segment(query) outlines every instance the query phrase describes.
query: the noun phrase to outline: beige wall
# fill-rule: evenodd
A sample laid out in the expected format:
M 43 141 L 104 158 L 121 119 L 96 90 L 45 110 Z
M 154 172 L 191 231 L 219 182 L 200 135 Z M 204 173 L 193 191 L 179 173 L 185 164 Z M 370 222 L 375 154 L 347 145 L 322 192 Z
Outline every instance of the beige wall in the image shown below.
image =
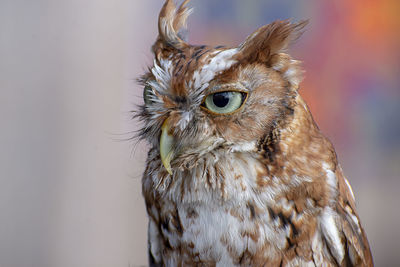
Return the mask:
M 81 267 L 94 266 L 137 266 L 146 264 L 146 217 L 142 198 L 140 181 L 144 160 L 143 145 L 136 146 L 139 153 L 133 153 L 134 143 L 118 140 L 126 139 L 134 126 L 129 113 L 141 92 L 134 80 L 150 60 L 148 50 L 155 36 L 155 17 L 157 12 L 148 7 L 150 1 L 128 0 L 78 0 L 60 1 L 0 0 L 0 103 L 0 170 L 0 267 L 50 266 Z

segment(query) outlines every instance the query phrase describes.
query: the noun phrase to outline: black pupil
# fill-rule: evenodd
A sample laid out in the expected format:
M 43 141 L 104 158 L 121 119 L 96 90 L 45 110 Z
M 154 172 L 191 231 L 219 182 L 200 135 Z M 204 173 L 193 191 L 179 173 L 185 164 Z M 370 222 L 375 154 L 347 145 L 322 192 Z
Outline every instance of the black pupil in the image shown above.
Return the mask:
M 226 107 L 230 100 L 230 92 L 221 92 L 219 93 L 215 93 L 213 96 L 213 102 L 217 107 L 221 108 Z

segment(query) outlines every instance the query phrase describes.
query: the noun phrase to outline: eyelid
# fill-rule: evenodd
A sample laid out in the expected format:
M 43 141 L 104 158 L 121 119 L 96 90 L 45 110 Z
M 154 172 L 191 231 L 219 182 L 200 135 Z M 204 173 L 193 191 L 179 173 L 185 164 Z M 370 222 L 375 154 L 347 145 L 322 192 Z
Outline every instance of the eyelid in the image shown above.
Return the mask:
M 234 83 L 230 84 L 225 84 L 212 87 L 211 86 L 207 94 L 208 95 L 220 92 L 232 91 L 239 92 L 249 93 L 249 89 L 240 83 Z

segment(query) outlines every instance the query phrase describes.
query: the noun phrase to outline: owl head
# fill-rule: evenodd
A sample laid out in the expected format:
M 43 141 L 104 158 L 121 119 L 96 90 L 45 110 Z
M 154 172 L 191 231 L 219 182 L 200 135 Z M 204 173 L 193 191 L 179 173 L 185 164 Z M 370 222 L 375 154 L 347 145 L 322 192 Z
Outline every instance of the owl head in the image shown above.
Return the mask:
M 143 75 L 140 80 L 144 87 L 144 105 L 140 107 L 139 116 L 144 125 L 140 132 L 141 138 L 146 139 L 154 148 L 158 148 L 165 170 L 171 173 L 182 168 L 191 168 L 196 162 L 209 153 L 217 151 L 230 152 L 245 152 L 256 149 L 258 143 L 289 117 L 293 115 L 293 106 L 303 74 L 299 61 L 294 60 L 285 52 L 289 44 L 299 37 L 306 23 L 305 21 L 293 24 L 289 21 L 276 21 L 260 28 L 250 35 L 243 43 L 236 47 L 189 45 L 183 36 L 186 20 L 192 10 L 186 7 L 188 0 L 184 1 L 178 9 L 172 0 L 167 0 L 160 13 L 158 23 L 159 36 L 152 48 L 155 57 L 153 66 L 149 68 L 149 72 Z

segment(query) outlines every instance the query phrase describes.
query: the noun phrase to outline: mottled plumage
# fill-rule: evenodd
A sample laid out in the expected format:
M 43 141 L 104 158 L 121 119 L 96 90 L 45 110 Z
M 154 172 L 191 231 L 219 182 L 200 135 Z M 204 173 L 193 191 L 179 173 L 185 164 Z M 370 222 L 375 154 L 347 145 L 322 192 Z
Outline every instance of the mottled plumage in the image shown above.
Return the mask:
M 355 209 L 354 197 L 349 184 L 343 174 L 331 142 L 320 132 L 298 90 L 303 74 L 300 64 L 286 53 L 287 46 L 301 34 L 306 22 L 294 24 L 288 21 L 277 21 L 260 28 L 237 47 L 192 46 L 183 40 L 181 33 L 190 12 L 186 7 L 186 0 L 177 10 L 172 0 L 167 0 L 159 16 L 159 36 L 152 49 L 155 56 L 154 64 L 142 78 L 145 102 L 137 116 L 144 122 L 140 136 L 151 144 L 143 180 L 143 192 L 149 217 L 148 241 L 150 266 L 373 266 L 368 242 Z

